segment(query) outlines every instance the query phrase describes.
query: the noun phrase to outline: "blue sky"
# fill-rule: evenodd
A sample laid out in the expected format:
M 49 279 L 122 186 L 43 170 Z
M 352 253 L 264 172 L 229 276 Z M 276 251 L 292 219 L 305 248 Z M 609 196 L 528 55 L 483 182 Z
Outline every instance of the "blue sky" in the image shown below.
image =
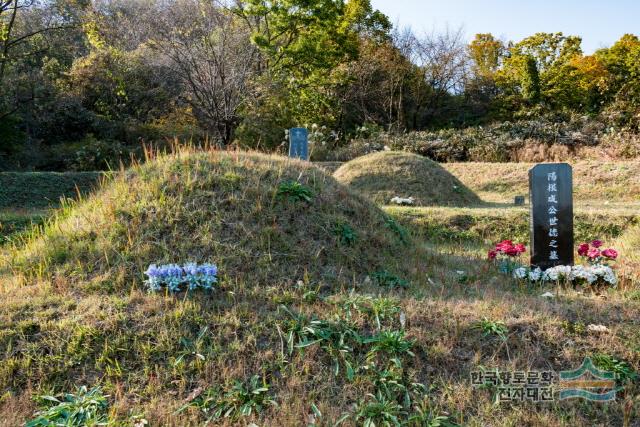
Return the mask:
M 409 26 L 418 33 L 441 29 L 447 26 L 455 29 L 462 26 L 469 40 L 478 32 L 490 32 L 501 39 L 518 41 L 537 32 L 562 32 L 566 34 L 582 36 L 583 42 L 582 46 L 585 53 L 591 53 L 598 48 L 611 45 L 625 33 L 640 35 L 640 1 L 624 0 L 537 0 L 437 0 L 371 0 L 373 6 L 388 15 L 394 25 Z

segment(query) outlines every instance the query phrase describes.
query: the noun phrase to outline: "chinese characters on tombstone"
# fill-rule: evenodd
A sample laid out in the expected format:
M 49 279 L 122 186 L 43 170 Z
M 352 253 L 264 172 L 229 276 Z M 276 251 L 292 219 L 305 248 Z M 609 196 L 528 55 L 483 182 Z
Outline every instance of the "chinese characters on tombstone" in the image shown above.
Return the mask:
M 572 170 L 570 165 L 565 163 L 536 164 L 529 172 L 529 177 L 531 212 L 531 267 L 539 267 L 544 270 L 557 265 L 573 265 L 574 259 L 572 186 Z
M 308 160 L 308 132 L 306 128 L 291 128 L 289 131 L 289 157 L 298 158 L 305 160 Z

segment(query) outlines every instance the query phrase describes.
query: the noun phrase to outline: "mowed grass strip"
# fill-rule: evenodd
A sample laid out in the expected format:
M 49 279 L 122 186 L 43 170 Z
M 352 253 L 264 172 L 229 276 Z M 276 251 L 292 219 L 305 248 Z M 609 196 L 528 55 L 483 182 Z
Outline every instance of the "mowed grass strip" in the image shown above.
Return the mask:
M 7 209 L 24 209 L 28 210 L 35 209 L 41 209 L 58 206 L 62 197 L 75 198 L 80 194 L 87 193 L 96 187 L 102 177 L 107 175 L 102 172 L 0 172 L 0 210 Z

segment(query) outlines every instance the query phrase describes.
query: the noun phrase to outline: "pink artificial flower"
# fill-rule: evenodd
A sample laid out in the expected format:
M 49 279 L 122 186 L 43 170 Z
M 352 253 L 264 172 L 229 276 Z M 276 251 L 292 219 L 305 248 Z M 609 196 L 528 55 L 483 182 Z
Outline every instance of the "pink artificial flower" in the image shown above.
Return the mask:
M 606 249 L 601 252 L 602 256 L 603 256 L 609 259 L 614 260 L 618 257 L 618 253 L 615 249 L 609 248 L 610 249 Z
M 490 250 L 488 253 L 488 259 L 490 260 L 494 260 L 497 256 L 498 252 L 495 250 Z
M 587 257 L 592 260 L 601 256 L 601 253 L 599 249 L 595 248 L 591 248 L 587 253 Z
M 584 243 L 578 246 L 578 254 L 581 256 L 586 256 L 590 248 L 590 246 L 588 243 Z
M 600 240 L 593 240 L 591 243 L 591 244 L 594 248 L 598 248 L 602 246 L 603 244 L 604 243 Z

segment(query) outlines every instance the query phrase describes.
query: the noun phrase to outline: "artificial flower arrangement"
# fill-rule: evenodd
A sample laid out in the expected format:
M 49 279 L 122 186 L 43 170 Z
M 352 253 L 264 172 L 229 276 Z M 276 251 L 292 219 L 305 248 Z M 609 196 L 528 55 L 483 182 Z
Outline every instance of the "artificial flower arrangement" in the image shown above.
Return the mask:
M 412 197 L 404 198 L 397 196 L 395 196 L 389 201 L 394 204 L 403 206 L 405 205 L 410 206 L 415 204 L 415 199 Z
M 511 274 L 515 269 L 520 267 L 519 257 L 526 252 L 526 248 L 524 244 L 520 243 L 515 243 L 511 240 L 504 240 L 495 245 L 494 249 L 493 249 L 488 252 L 488 259 L 497 261 L 501 272 Z
M 187 263 L 182 265 L 172 264 L 166 264 L 158 266 L 152 263 L 144 273 L 148 278 L 145 282 L 150 292 L 160 291 L 164 285 L 170 292 L 179 292 L 184 287 L 190 290 L 201 288 L 205 290 L 211 290 L 214 284 L 218 282 L 217 274 L 218 270 L 216 265 L 207 263 L 203 264 Z
M 611 264 L 618 258 L 618 253 L 614 248 L 601 249 L 604 243 L 598 239 L 588 243 L 582 243 L 578 248 L 577 253 L 585 263 L 581 265 L 567 266 L 561 265 L 553 267 L 543 271 L 539 268 L 532 269 L 525 266 L 517 265 L 517 257 L 526 251 L 525 245 L 515 245 L 508 239 L 496 245 L 495 249 L 489 251 L 488 256 L 490 260 L 499 260 L 501 272 L 511 274 L 514 278 L 534 284 L 541 284 L 550 282 L 570 284 L 577 287 L 585 287 L 596 288 L 604 286 L 613 287 L 617 285 L 617 278 Z

